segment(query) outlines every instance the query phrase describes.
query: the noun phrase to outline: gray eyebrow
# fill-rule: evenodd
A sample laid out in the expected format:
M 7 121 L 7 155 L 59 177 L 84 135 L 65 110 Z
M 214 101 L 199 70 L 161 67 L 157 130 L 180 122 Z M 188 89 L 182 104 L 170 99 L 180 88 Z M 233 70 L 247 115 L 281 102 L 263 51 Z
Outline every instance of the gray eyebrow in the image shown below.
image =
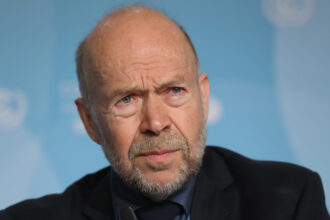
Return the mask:
M 117 96 L 126 94 L 130 92 L 131 91 L 137 91 L 141 90 L 142 91 L 141 87 L 140 89 L 139 86 L 131 86 L 129 87 L 121 88 L 114 90 L 111 94 L 110 98 L 113 98 Z
M 166 87 L 172 86 L 179 83 L 185 82 L 185 80 L 184 76 L 180 75 L 178 76 L 176 76 L 172 79 L 171 79 L 167 82 L 162 83 L 162 82 L 157 85 L 156 86 L 156 90 L 160 90 Z M 128 93 L 131 91 L 142 91 L 144 90 L 140 87 L 136 85 L 132 85 L 134 86 L 129 86 L 122 88 L 117 89 L 112 92 L 111 97 L 114 97 L 119 95 L 123 95 Z
M 179 76 L 175 76 L 174 78 L 167 82 L 161 83 L 159 83 L 161 84 L 156 86 L 156 90 L 163 90 L 161 89 L 169 87 L 185 82 L 185 78 L 181 75 L 177 75 Z

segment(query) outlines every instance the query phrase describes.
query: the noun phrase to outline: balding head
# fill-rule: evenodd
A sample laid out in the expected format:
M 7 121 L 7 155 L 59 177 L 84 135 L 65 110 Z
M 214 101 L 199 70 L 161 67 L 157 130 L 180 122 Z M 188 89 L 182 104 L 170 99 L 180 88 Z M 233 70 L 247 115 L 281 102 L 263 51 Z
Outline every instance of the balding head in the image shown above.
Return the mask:
M 136 6 L 121 9 L 109 14 L 101 20 L 93 30 L 80 44 L 76 54 L 77 73 L 79 82 L 79 85 L 82 96 L 90 107 L 93 97 L 93 90 L 98 84 L 102 84 L 104 78 L 102 73 L 110 68 L 114 71 L 121 65 L 118 56 L 144 56 L 154 56 L 158 53 L 164 53 L 161 51 L 172 49 L 168 55 L 174 59 L 176 58 L 181 59 L 185 56 L 186 62 L 191 62 L 192 69 L 192 73 L 198 75 L 199 71 L 199 61 L 194 47 L 189 37 L 182 27 L 178 25 L 167 17 L 159 12 L 149 8 Z

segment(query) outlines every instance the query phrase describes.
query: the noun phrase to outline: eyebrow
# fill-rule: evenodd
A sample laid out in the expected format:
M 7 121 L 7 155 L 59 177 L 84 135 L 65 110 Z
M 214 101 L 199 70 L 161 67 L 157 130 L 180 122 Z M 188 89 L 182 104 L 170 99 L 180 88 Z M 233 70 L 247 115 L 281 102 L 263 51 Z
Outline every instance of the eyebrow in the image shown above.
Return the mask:
M 114 90 L 115 91 L 111 92 L 110 99 L 113 99 L 115 97 L 124 95 L 129 93 L 133 91 L 140 91 L 140 90 L 142 91 L 141 87 L 140 89 L 139 86 L 128 86 L 126 87 L 121 88 Z
M 174 78 L 167 82 L 161 83 L 159 84 L 161 85 L 156 86 L 156 90 L 158 90 L 158 91 L 163 89 L 164 88 L 170 87 L 176 85 L 181 84 L 186 81 L 184 77 L 182 75 L 178 75 L 174 77 Z
M 130 93 L 133 91 L 142 93 L 144 91 L 140 86 L 135 85 L 131 86 L 124 86 L 126 87 L 115 89 L 112 93 L 111 91 L 110 100 L 118 96 L 122 96 Z M 159 83 L 159 85 L 156 85 L 156 91 L 160 91 L 164 89 L 165 88 L 173 86 L 179 84 L 183 84 L 181 83 L 185 82 L 185 78 L 181 75 L 177 76 L 176 76 L 168 81 L 163 83 Z

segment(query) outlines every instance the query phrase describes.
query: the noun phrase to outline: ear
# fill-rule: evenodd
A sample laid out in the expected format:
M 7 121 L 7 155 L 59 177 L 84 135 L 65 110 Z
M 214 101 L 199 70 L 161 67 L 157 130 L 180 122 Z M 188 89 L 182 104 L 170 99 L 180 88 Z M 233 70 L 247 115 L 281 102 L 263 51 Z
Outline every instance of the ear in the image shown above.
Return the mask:
M 203 105 L 204 109 L 205 119 L 206 121 L 208 117 L 209 103 L 209 82 L 208 75 L 205 73 L 201 73 L 199 77 L 199 82 Z
M 81 98 L 77 98 L 75 101 L 80 117 L 88 134 L 93 141 L 100 145 L 101 145 L 99 138 L 99 135 L 94 123 L 91 115 L 84 100 Z

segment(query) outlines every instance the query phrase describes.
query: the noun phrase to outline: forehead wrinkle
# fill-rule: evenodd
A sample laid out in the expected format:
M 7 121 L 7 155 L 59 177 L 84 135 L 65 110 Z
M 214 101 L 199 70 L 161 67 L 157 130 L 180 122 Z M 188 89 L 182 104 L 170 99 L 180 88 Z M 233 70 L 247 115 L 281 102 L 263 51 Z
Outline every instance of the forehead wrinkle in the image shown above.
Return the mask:
M 170 61 L 166 62 L 162 61 L 144 62 L 145 61 L 138 62 L 140 61 L 133 61 L 135 62 L 131 64 L 124 67 L 123 68 L 123 73 L 134 75 L 140 75 L 138 74 L 147 75 L 162 74 L 160 73 L 167 74 L 172 72 L 176 72 L 176 71 L 181 69 L 181 71 L 188 69 L 185 64 L 179 65 L 181 64 L 175 65 L 170 65 L 171 63 Z
M 193 65 L 187 60 L 185 56 L 180 55 L 177 53 L 168 53 L 164 52 L 164 53 L 151 54 L 147 56 L 146 55 L 142 57 L 140 56 L 130 55 L 126 56 L 122 56 L 122 59 L 118 59 L 116 64 L 112 66 L 122 70 L 122 72 L 127 73 L 134 72 L 138 72 L 141 70 L 150 71 L 154 69 L 155 70 L 159 69 L 161 71 L 168 72 L 176 70 L 181 68 L 189 71 L 189 72 L 193 70 Z M 125 65 L 121 65 L 121 63 L 125 63 Z

